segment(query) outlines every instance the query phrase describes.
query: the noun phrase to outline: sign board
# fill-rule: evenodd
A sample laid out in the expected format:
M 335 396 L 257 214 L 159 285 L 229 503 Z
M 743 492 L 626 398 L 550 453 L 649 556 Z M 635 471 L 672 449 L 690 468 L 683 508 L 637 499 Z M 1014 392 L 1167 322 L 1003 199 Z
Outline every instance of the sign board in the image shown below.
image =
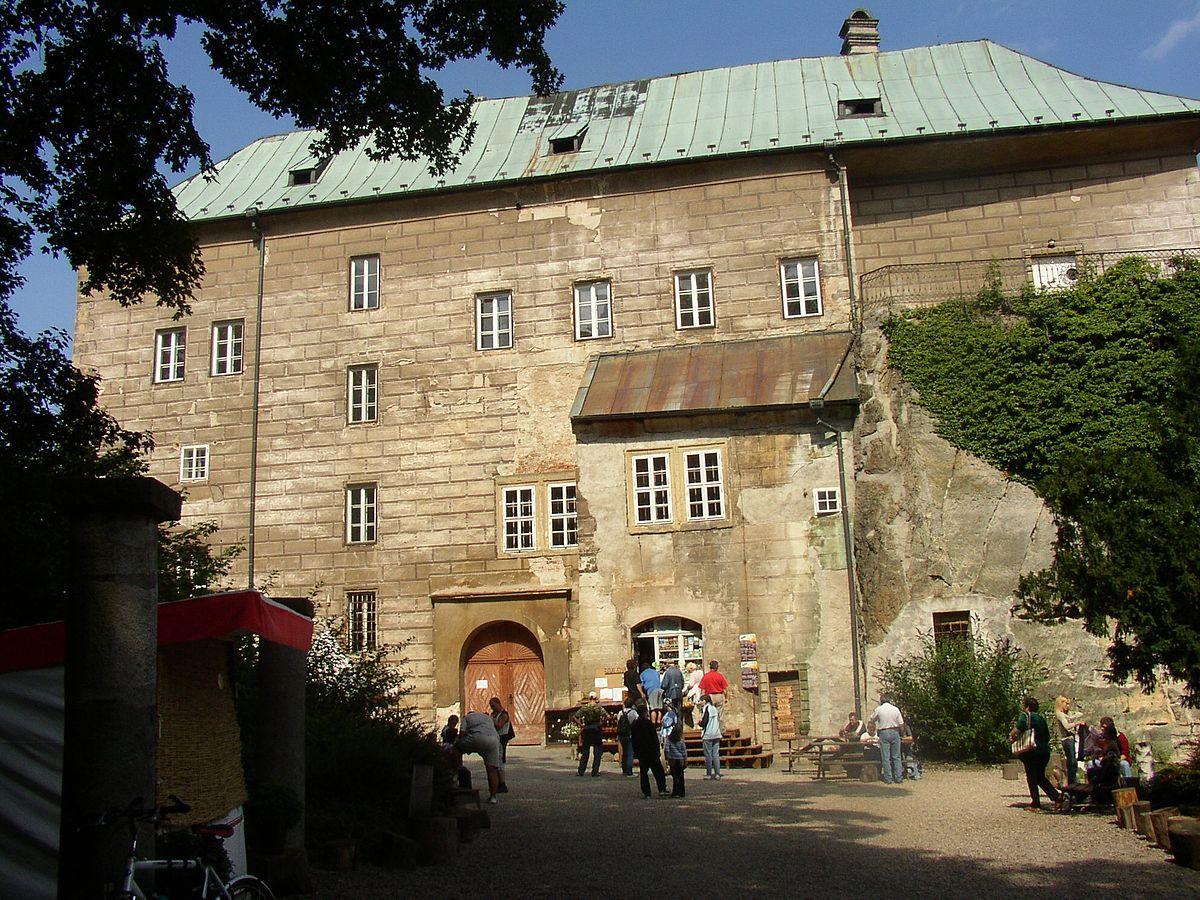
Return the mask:
M 751 691 L 758 691 L 758 675 L 759 669 L 757 639 L 756 633 L 748 633 L 739 635 L 740 651 L 741 681 L 743 689 Z

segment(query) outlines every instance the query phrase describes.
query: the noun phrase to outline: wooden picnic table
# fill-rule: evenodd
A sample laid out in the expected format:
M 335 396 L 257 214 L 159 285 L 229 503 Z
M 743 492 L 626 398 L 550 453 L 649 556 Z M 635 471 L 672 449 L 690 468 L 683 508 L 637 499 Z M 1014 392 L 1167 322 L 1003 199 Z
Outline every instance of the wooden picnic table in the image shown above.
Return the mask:
M 878 745 L 866 744 L 859 740 L 845 740 L 837 736 L 807 736 L 800 747 L 793 749 L 793 741 L 788 741 L 788 772 L 794 772 L 793 761 L 795 756 L 805 755 L 816 763 L 818 779 L 824 779 L 828 773 L 828 766 L 833 763 L 845 761 L 878 763 Z M 913 743 L 912 737 L 904 737 L 901 745 L 911 747 Z

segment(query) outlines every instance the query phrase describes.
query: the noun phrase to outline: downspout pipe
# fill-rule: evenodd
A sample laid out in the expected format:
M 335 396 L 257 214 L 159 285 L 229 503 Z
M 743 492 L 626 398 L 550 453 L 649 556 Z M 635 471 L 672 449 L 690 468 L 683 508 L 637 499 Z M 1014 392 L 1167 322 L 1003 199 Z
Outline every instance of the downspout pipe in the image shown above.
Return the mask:
M 858 326 L 858 288 L 853 243 L 853 229 L 849 193 L 847 168 L 836 159 L 837 142 L 827 142 L 822 145 L 827 154 L 827 158 L 831 173 L 839 185 L 840 207 L 843 228 L 844 252 L 848 283 L 848 293 L 850 309 L 850 320 L 852 328 Z
M 266 237 L 261 227 L 258 210 L 251 208 L 245 214 L 259 251 L 255 323 L 254 362 L 252 378 L 252 407 L 249 496 L 248 537 L 247 543 L 248 563 L 247 590 L 254 590 L 255 565 L 257 473 L 261 369 L 262 324 L 264 300 L 264 284 L 266 253 Z

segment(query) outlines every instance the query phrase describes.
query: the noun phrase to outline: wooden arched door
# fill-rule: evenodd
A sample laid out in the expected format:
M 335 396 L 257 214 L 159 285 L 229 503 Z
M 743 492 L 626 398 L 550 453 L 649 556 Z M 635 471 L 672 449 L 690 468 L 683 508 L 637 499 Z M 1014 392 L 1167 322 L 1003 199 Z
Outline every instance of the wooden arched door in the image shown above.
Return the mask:
M 490 697 L 500 697 L 511 715 L 515 731 L 514 744 L 540 744 L 544 738 L 545 692 L 544 667 L 539 643 L 534 635 L 521 625 L 513 622 L 498 622 L 487 626 L 473 636 L 464 651 L 464 711 L 487 711 Z

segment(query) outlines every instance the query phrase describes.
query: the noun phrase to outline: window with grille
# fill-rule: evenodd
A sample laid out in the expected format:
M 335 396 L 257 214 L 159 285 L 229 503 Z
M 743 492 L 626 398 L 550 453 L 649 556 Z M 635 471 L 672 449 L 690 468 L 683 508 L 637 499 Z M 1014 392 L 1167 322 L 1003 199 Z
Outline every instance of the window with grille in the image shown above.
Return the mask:
M 814 501 L 815 511 L 817 515 L 822 515 L 836 513 L 841 511 L 839 488 L 817 488 L 814 493 Z
M 476 296 L 477 350 L 483 350 L 512 348 L 512 292 L 498 292 Z
M 346 539 L 348 543 L 370 543 L 376 541 L 377 509 L 376 484 L 364 484 L 348 486 L 346 493 Z
M 208 458 L 209 450 L 208 445 L 186 445 L 181 448 L 180 465 L 180 482 L 193 482 L 206 480 L 208 476 L 209 462 Z
M 780 265 L 782 292 L 785 318 L 817 316 L 822 313 L 822 302 L 818 261 L 813 258 L 807 259 L 784 260 Z
M 380 297 L 380 259 L 377 254 L 350 258 L 350 310 L 365 310 L 378 308 Z
M 504 549 L 508 552 L 516 552 L 536 549 L 535 530 L 536 513 L 535 488 L 532 484 L 504 488 L 503 507 Z
M 186 329 L 181 327 L 157 331 L 155 338 L 155 382 L 170 382 L 183 380 L 185 371 Z
M 347 631 L 348 647 L 351 652 L 374 651 L 377 647 L 377 595 L 375 591 L 356 591 L 347 593 Z
M 585 340 L 610 337 L 612 333 L 611 308 L 611 289 L 609 281 L 596 281 L 574 285 L 575 308 L 576 340 Z
M 708 327 L 714 326 L 714 315 L 711 270 L 698 270 L 687 272 L 675 273 L 675 289 L 677 329 Z
M 972 632 L 971 623 L 971 615 L 969 611 L 954 611 L 950 612 L 933 613 L 933 630 L 935 642 L 939 644 L 949 640 L 966 640 L 970 638 Z
M 222 376 L 240 374 L 243 370 L 243 320 L 214 323 L 212 330 L 211 375 Z
M 378 414 L 378 365 L 351 366 L 348 371 L 348 423 L 357 424 L 376 421 Z
M 576 486 L 573 482 L 548 485 L 549 504 L 550 544 L 551 548 L 564 548 L 578 546 L 578 521 L 576 507 Z
M 687 490 L 688 516 L 690 520 L 724 518 L 724 500 L 720 454 L 716 448 L 685 453 L 685 469 Z
M 632 457 L 634 489 L 634 503 L 636 524 L 646 524 L 672 521 L 669 454 L 646 454 Z

